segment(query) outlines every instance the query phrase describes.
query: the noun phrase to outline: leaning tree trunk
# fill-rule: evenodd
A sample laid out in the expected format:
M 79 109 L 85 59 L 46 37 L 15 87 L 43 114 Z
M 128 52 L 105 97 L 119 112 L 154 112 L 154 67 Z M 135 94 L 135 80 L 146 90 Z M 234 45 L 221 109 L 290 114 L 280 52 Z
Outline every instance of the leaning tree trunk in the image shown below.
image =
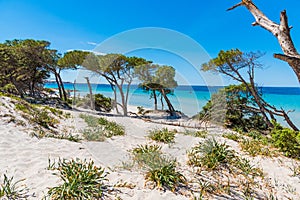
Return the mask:
M 62 98 L 63 98 L 61 89 L 60 82 L 58 78 L 59 75 L 56 73 L 55 72 L 55 77 L 58 88 L 59 94 L 60 99 L 62 100 Z
M 243 1 L 230 8 L 227 10 L 232 10 L 237 7 L 241 6 L 245 6 L 254 17 L 256 21 L 252 23 L 253 27 L 258 25 L 270 32 L 276 37 L 282 50 L 284 54 L 274 54 L 274 57 L 288 63 L 295 73 L 300 83 L 300 55 L 297 51 L 295 47 L 290 34 L 290 29 L 293 27 L 289 27 L 288 23 L 288 19 L 285 10 L 282 11 L 280 15 L 280 23 L 278 24 L 272 21 L 261 11 L 260 11 L 252 1 L 253 0 L 241 0 Z
M 166 102 L 169 109 L 170 113 L 171 116 L 175 116 L 176 114 L 175 115 L 175 110 L 172 104 L 166 94 L 164 89 L 162 89 L 161 92 L 161 94 L 164 98 Z
M 86 80 L 88 85 L 90 96 L 90 105 L 92 110 L 95 110 L 95 106 L 93 96 L 91 85 L 88 77 L 84 77 Z
M 67 94 L 65 90 L 63 82 L 59 73 L 58 74 L 58 79 L 60 83 L 61 88 L 63 97 L 63 100 L 66 101 L 67 99 Z

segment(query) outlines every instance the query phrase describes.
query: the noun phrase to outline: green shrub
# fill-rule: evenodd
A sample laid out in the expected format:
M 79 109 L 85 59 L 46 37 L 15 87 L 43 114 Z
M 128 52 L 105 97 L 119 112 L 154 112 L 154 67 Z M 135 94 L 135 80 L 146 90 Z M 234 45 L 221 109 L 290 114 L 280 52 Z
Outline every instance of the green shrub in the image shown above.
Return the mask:
M 157 152 L 161 152 L 161 146 L 157 145 L 149 145 L 145 144 L 147 145 L 138 145 L 138 147 L 134 148 L 132 151 L 134 155 L 143 154 L 153 153 Z
M 99 199 L 103 197 L 103 192 L 105 187 L 104 182 L 107 181 L 106 177 L 108 173 L 105 173 L 103 168 L 95 166 L 93 161 L 87 162 L 86 160 L 82 161 L 78 160 L 70 160 L 72 161 L 62 160 L 64 161 L 59 160 L 58 165 L 55 169 L 59 170 L 59 175 L 63 182 L 63 184 L 56 187 L 51 188 L 48 192 L 49 197 L 54 200 L 63 199 L 69 200 L 74 199 Z
M 43 127 L 48 129 L 50 125 L 52 128 L 55 124 L 60 123 L 56 119 L 50 116 L 46 110 L 39 110 L 41 111 L 37 111 L 32 114 L 32 116 L 33 116 L 31 120 L 35 123 L 41 125 L 39 126 L 43 126 Z
M 189 159 L 188 164 L 193 166 L 200 167 L 205 167 L 205 168 L 213 170 L 219 167 L 220 165 L 227 164 L 231 163 L 233 158 L 235 157 L 233 151 L 228 149 L 229 146 L 224 143 L 222 144 L 218 143 L 214 138 L 210 138 L 200 143 L 194 147 L 192 149 L 188 154 Z
M 232 140 L 237 142 L 240 138 L 241 137 L 237 134 L 233 133 L 224 133 L 222 136 L 225 138 Z
M 284 128 L 278 125 L 275 125 L 275 128 L 271 131 L 271 135 L 273 140 L 274 146 L 279 148 L 285 155 L 286 156 L 294 158 L 300 159 L 300 132 L 294 131 L 288 128 Z
M 115 122 L 108 121 L 107 119 L 100 117 L 100 118 L 88 115 L 82 114 L 80 114 L 80 117 L 83 118 L 88 125 L 90 127 L 83 131 L 83 135 L 87 140 L 100 141 L 104 141 L 105 137 L 110 138 L 114 136 L 121 136 L 125 134 L 125 128 Z
M 87 128 L 83 130 L 83 134 L 82 132 L 84 138 L 89 141 L 98 141 L 102 142 L 105 141 L 105 135 L 103 129 L 98 127 L 89 127 L 91 128 Z
M 107 97 L 103 96 L 105 95 L 99 94 L 95 94 L 94 97 L 95 104 L 95 108 L 97 111 L 101 111 L 110 112 L 112 108 L 112 102 L 111 98 Z
M 84 114 L 80 114 L 79 117 L 83 119 L 84 119 L 84 120 L 87 124 L 89 127 L 97 127 L 99 124 L 99 119 L 100 118 L 89 115 Z
M 149 168 L 156 167 L 161 161 L 161 146 L 155 145 L 139 145 L 139 146 L 133 149 L 132 152 L 134 157 L 133 158 L 136 163 L 141 167 L 147 167 L 145 168 L 151 167 Z
M 153 181 L 156 185 L 159 188 L 163 188 L 168 189 L 174 192 L 179 185 L 180 187 L 180 184 L 184 184 L 186 183 L 186 179 L 180 172 L 176 171 L 176 162 L 174 161 L 169 161 L 171 162 L 166 162 L 165 164 L 158 168 L 153 168 L 149 170 L 146 174 L 146 180 L 149 181 Z
M 206 138 L 208 134 L 208 132 L 204 130 L 192 131 L 187 129 L 182 133 L 185 135 L 189 135 L 195 137 Z
M 27 199 L 28 195 L 28 188 L 25 186 L 24 185 L 20 186 L 18 184 L 23 181 L 26 179 L 23 179 L 15 182 L 13 181 L 13 177 L 10 178 L 5 175 L 7 174 L 4 174 L 3 184 L 2 182 L 0 185 L 0 198 L 6 199 Z
M 142 168 L 146 169 L 146 175 L 145 177 L 146 181 L 150 181 L 154 182 L 157 187 L 166 189 L 170 190 L 174 192 L 180 184 L 186 184 L 186 179 L 180 172 L 176 171 L 176 160 L 168 158 L 162 154 L 161 150 L 161 146 L 155 145 L 140 145 L 131 151 L 134 157 L 134 161 Z
M 272 154 L 272 153 L 269 148 L 269 146 L 266 146 L 259 141 L 258 140 L 250 139 L 243 139 L 240 143 L 240 145 L 243 151 L 245 151 L 250 154 L 248 155 L 255 156 L 260 155 L 267 156 L 271 156 Z
M 244 176 L 249 177 L 250 174 L 253 177 L 259 176 L 263 176 L 263 173 L 261 169 L 254 167 L 254 165 L 251 165 L 249 160 L 244 158 L 236 158 L 234 163 L 233 163 L 235 167 L 236 167 L 241 170 Z
M 166 143 L 170 143 L 174 142 L 175 137 L 175 133 L 174 131 L 170 131 L 166 128 L 162 128 L 164 129 L 158 130 L 158 129 L 150 131 L 149 134 L 149 138 L 156 141 Z
M 109 137 L 116 136 L 120 136 L 125 135 L 125 129 L 124 127 L 120 125 L 115 122 L 107 121 L 106 125 L 104 125 L 104 128 L 106 137 L 111 138 Z M 103 117 L 102 119 L 104 119 Z

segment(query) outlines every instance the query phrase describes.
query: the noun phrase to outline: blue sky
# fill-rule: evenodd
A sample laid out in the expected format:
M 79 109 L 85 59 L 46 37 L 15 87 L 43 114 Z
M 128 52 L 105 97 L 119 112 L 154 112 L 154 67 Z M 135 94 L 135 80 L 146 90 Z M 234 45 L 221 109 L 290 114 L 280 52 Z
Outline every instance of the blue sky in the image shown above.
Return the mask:
M 261 85 L 268 86 L 299 86 L 296 76 L 287 64 L 273 58 L 271 54 L 282 52 L 275 38 L 268 32 L 259 27 L 252 27 L 253 18 L 247 10 L 241 7 L 229 12 L 225 10 L 239 1 L 234 0 L 212 1 L 197 0 L 183 1 L 156 0 L 146 1 L 129 0 L 125 1 L 88 1 L 28 0 L 0 0 L 0 42 L 12 39 L 23 39 L 30 38 L 51 41 L 51 48 L 57 49 L 63 53 L 71 49 L 79 49 L 92 50 L 99 44 L 125 31 L 146 27 L 155 27 L 170 30 L 186 36 L 189 41 L 194 41 L 204 48 L 203 53 L 215 58 L 220 49 L 238 48 L 244 51 L 261 51 L 267 53 L 261 60 L 267 69 L 257 71 L 256 81 Z M 137 55 L 161 64 L 173 65 L 179 73 L 178 80 L 180 84 L 204 84 L 197 71 L 202 63 L 198 63 L 193 66 L 183 57 L 167 51 L 162 51 L 158 43 L 157 48 L 142 49 L 128 52 L 128 55 Z M 278 22 L 280 10 L 286 9 L 289 17 L 289 21 L 293 28 L 291 33 L 296 47 L 300 45 L 300 17 L 299 10 L 300 0 L 278 1 L 256 0 L 257 5 L 271 19 Z M 118 51 L 121 45 L 126 45 L 138 42 L 133 37 L 127 41 L 111 47 L 111 51 Z M 181 49 L 183 42 L 170 36 L 167 42 L 174 43 L 172 48 Z M 63 79 L 73 81 L 78 72 L 63 72 Z M 186 47 L 183 51 L 189 52 L 197 58 L 197 52 Z M 159 41 L 159 35 L 155 35 L 150 39 Z M 147 48 L 147 40 L 142 43 Z M 230 82 L 226 78 L 225 83 Z

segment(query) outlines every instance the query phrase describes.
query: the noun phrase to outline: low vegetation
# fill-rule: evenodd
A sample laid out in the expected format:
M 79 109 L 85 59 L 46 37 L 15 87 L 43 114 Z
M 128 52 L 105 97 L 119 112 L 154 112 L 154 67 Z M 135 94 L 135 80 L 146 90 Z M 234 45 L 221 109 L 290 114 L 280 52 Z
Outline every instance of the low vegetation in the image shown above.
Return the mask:
M 234 157 L 234 155 L 233 151 L 228 149 L 229 146 L 224 143 L 222 144 L 218 143 L 213 137 L 211 140 L 211 138 L 203 142 L 196 146 L 192 148 L 192 149 L 188 154 L 189 159 L 188 164 L 191 165 L 199 167 L 205 167 L 205 168 L 213 170 L 217 168 L 221 165 L 232 163 L 231 162 Z
M 169 144 L 167 143 L 173 143 L 175 138 L 175 133 L 176 133 L 175 131 L 171 131 L 166 128 L 162 128 L 164 129 L 159 129 L 151 130 L 149 133 L 148 137 L 153 140 L 156 141 L 165 143 Z
M 102 199 L 104 195 L 106 188 L 105 182 L 108 180 L 106 178 L 107 174 L 104 168 L 99 167 L 95 166 L 93 161 L 82 161 L 77 159 L 75 160 L 60 160 L 55 164 L 55 163 L 51 165 L 50 169 L 58 171 L 57 175 L 60 177 L 63 182 L 62 184 L 56 187 L 50 188 L 48 192 L 49 198 L 55 200 L 64 199 L 68 200 L 75 199 Z
M 190 130 L 186 129 L 183 133 L 185 135 L 189 135 L 195 137 L 206 138 L 208 134 L 208 131 L 204 130 L 196 130 L 198 131 Z
M 125 128 L 115 122 L 108 121 L 108 120 L 102 117 L 98 118 L 90 115 L 81 114 L 80 117 L 87 123 L 88 127 L 89 128 L 84 129 L 83 132 L 83 136 L 86 140 L 91 141 L 104 141 L 105 139 L 106 138 L 110 138 L 114 136 L 120 136 L 125 135 Z
M 241 137 L 237 134 L 235 133 L 226 133 L 222 134 L 222 137 L 232 140 L 238 142 Z
M 267 146 L 262 143 L 261 141 L 253 139 L 243 139 L 240 143 L 240 145 L 243 151 L 247 152 L 249 155 L 254 156 L 260 155 L 265 156 L 271 156 L 275 154 L 270 150 L 272 150 L 271 146 Z
M 157 188 L 161 188 L 170 190 L 175 192 L 178 187 L 182 185 L 186 184 L 186 179 L 181 173 L 176 170 L 176 166 L 177 164 L 176 160 L 169 158 L 161 153 L 161 146 L 155 145 L 140 145 L 132 150 L 133 158 L 134 162 L 138 164 L 138 166 L 146 171 L 145 178 L 146 182 L 150 182 L 154 183 Z
M 263 174 L 262 170 L 253 166 L 248 159 L 238 157 L 234 151 L 230 149 L 225 143 L 220 143 L 213 138 L 209 138 L 192 148 L 188 153 L 188 164 L 197 170 L 196 171 L 195 177 L 197 181 L 199 198 L 201 199 L 213 194 L 221 194 L 231 195 L 239 199 L 239 198 L 246 199 L 257 198 L 255 190 L 261 187 L 257 182 L 258 178 L 263 182 Z M 236 185 L 239 185 L 238 192 L 237 191 Z M 209 172 L 209 176 L 206 177 L 207 172 Z
M 300 132 L 292 130 L 288 128 L 284 128 L 278 124 L 275 124 L 275 126 L 271 133 L 272 138 L 274 146 L 278 148 L 279 148 L 279 150 L 283 152 L 285 156 L 294 158 L 299 159 L 300 159 Z
M 7 199 L 11 200 L 16 199 L 27 199 L 28 195 L 28 188 L 23 184 L 24 185 L 20 185 L 23 180 L 24 182 L 24 179 L 16 181 L 15 182 L 13 177 L 8 177 L 5 173 L 3 177 L 3 181 L 0 185 L 0 199 Z
M 112 108 L 112 102 L 111 98 L 105 96 L 101 94 L 96 94 L 94 95 L 93 96 L 93 100 L 95 108 L 95 110 L 100 111 L 106 112 L 110 112 Z M 78 98 L 72 103 L 79 107 L 88 108 L 90 108 L 91 104 L 90 103 L 90 96 L 89 94 L 83 98 Z

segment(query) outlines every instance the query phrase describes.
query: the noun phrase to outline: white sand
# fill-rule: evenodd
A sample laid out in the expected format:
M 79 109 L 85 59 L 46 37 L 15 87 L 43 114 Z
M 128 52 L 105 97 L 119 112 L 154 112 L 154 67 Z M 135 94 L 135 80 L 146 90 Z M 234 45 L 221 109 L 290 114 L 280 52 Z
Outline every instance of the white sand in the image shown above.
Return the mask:
M 13 123 L 8 123 L 4 115 L 8 113 L 20 117 L 8 102 L 6 98 L 1 98 L 0 101 L 7 106 L 0 106 L 0 172 L 1 178 L 4 173 L 10 176 L 14 176 L 16 180 L 25 178 L 24 182 L 29 189 L 30 199 L 41 199 L 47 192 L 49 187 L 57 186 L 60 182 L 59 178 L 47 169 L 49 157 L 53 161 L 59 158 L 72 159 L 70 158 L 90 159 L 94 160 L 96 165 L 105 167 L 109 174 L 110 185 L 113 185 L 119 182 L 126 182 L 135 185 L 134 189 L 124 188 L 118 188 L 122 192 L 118 194 L 122 199 L 151 200 L 161 200 L 191 199 L 182 195 L 177 195 L 168 191 L 165 192 L 145 187 L 144 175 L 142 171 L 130 171 L 120 168 L 123 162 L 130 162 L 130 156 L 129 150 L 140 144 L 144 144 L 155 143 L 147 138 L 147 132 L 152 129 L 166 127 L 182 131 L 185 129 L 180 127 L 149 123 L 139 119 L 124 117 L 106 117 L 126 127 L 126 136 L 114 137 L 103 142 L 90 142 L 84 141 L 80 143 L 72 142 L 65 140 L 46 138 L 39 139 L 30 136 L 30 127 L 23 127 L 17 126 Z M 269 178 L 271 183 L 276 191 L 279 199 L 285 199 L 289 198 L 300 199 L 300 178 L 291 176 L 292 172 L 290 168 L 293 161 L 287 158 L 268 158 L 256 157 L 251 160 L 263 169 L 267 179 Z M 176 134 L 175 144 L 170 145 L 162 144 L 162 151 L 167 154 L 176 158 L 179 163 L 179 170 L 190 179 L 191 172 L 187 171 L 186 163 L 187 159 L 186 152 L 193 146 L 203 139 L 181 134 Z M 79 116 L 80 112 L 75 111 L 71 111 L 74 118 L 61 121 L 60 129 L 75 134 L 86 127 L 85 123 Z M 210 133 L 217 136 L 226 130 L 219 128 L 211 127 L 209 129 Z M 234 149 L 238 152 L 241 152 L 236 142 L 225 139 L 220 139 L 227 142 Z

